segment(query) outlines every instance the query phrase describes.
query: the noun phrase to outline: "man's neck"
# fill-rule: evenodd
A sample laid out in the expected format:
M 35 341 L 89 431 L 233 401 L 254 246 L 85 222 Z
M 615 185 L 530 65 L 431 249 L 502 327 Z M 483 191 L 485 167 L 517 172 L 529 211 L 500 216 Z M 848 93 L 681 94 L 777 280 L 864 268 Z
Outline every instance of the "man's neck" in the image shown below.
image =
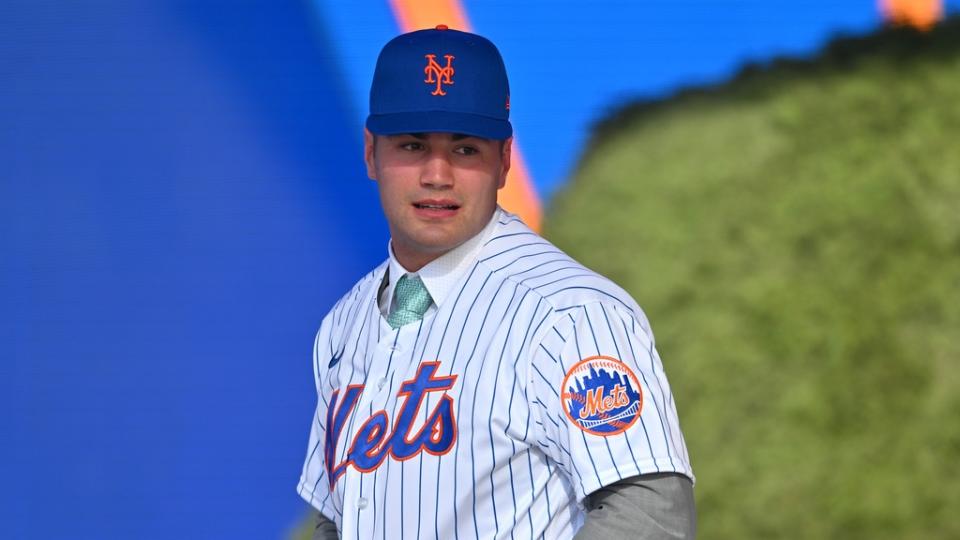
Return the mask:
M 412 273 L 417 272 L 425 266 L 465 244 L 469 242 L 478 235 L 483 233 L 490 222 L 499 211 L 499 207 L 495 207 L 493 211 L 480 229 L 476 231 L 459 244 L 455 246 L 445 249 L 439 249 L 436 251 L 424 250 L 397 242 L 391 241 L 391 247 L 393 255 L 396 260 L 407 272 Z
M 458 246 L 442 251 L 425 253 L 426 252 L 414 252 L 411 250 L 406 250 L 399 246 L 393 243 L 392 247 L 394 256 L 399 264 L 408 272 L 413 273 L 418 271 L 428 264 L 448 253 Z

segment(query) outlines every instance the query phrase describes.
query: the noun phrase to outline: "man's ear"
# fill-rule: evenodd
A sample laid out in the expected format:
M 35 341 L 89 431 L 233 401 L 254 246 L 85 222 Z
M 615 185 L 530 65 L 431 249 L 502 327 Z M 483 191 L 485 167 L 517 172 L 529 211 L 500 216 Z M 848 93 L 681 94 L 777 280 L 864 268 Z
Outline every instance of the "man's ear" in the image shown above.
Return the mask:
M 368 177 L 373 180 L 377 180 L 376 176 L 375 157 L 375 150 L 376 138 L 366 127 L 364 130 L 364 160 L 366 165 Z
M 498 189 L 502 189 L 505 185 L 508 173 L 511 167 L 512 145 L 513 138 L 511 137 L 503 141 L 501 153 L 501 172 L 498 187 Z

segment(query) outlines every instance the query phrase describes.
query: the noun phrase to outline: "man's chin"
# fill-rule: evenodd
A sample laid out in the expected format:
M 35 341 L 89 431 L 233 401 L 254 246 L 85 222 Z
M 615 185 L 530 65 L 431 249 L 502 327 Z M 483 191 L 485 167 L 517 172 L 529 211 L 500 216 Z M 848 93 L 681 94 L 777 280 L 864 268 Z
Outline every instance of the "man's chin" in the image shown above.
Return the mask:
M 447 238 L 443 239 L 423 239 L 417 242 L 413 248 L 419 253 L 425 255 L 440 256 L 454 249 L 463 243 L 463 241 L 457 242 Z
M 425 252 L 440 252 L 447 251 L 460 244 L 469 237 L 464 235 L 447 224 L 426 224 L 417 228 L 409 238 L 413 247 Z

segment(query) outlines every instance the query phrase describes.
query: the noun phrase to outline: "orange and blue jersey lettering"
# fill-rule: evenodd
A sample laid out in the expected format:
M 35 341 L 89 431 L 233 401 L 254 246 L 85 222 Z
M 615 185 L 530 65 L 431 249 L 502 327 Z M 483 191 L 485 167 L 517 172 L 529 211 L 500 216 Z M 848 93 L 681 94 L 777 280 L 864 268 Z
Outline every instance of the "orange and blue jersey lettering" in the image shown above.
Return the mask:
M 387 411 L 381 410 L 371 415 L 358 429 L 344 460 L 336 464 L 336 450 L 343 428 L 355 407 L 365 385 L 348 385 L 342 395 L 339 389 L 333 392 L 328 410 L 325 446 L 325 461 L 331 490 L 350 464 L 360 472 L 372 472 L 389 456 L 398 461 L 403 461 L 414 457 L 424 451 L 433 455 L 441 455 L 449 452 L 456 440 L 457 431 L 453 408 L 453 399 L 447 395 L 442 395 L 425 422 L 415 433 L 411 433 L 424 397 L 431 392 L 445 392 L 452 388 L 457 379 L 456 375 L 435 377 L 440 362 L 422 362 L 414 378 L 402 382 L 397 396 L 404 400 L 391 431 Z

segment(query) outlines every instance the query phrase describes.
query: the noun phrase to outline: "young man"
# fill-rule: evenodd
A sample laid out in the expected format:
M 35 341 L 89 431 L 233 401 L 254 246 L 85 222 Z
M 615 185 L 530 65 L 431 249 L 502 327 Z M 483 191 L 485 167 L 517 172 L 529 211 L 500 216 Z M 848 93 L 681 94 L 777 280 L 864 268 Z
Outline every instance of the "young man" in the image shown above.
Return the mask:
M 364 155 L 369 176 L 376 181 L 391 235 L 388 259 L 357 283 L 326 315 L 316 338 L 313 361 L 318 401 L 298 493 L 319 511 L 316 538 L 574 538 L 690 538 L 694 536 L 693 476 L 673 401 L 646 317 L 630 296 L 613 283 L 581 266 L 496 204 L 511 164 L 508 79 L 499 52 L 486 38 L 442 27 L 398 36 L 381 50 L 372 85 Z

